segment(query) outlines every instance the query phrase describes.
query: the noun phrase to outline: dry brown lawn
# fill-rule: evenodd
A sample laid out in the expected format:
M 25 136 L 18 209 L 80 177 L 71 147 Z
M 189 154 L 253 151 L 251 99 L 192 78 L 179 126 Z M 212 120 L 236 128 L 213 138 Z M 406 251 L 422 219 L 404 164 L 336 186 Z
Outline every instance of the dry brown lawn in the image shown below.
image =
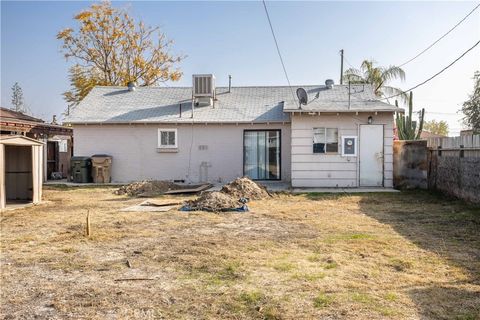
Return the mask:
M 1 301 L 0 317 L 7 319 L 29 318 L 136 319 L 457 319 L 480 319 L 480 208 L 426 193 L 335 195 L 314 194 L 298 195 L 279 194 L 268 200 L 252 202 L 250 213 L 166 212 L 119 212 L 121 208 L 144 201 L 112 194 L 113 188 L 70 188 L 50 187 L 45 190 L 45 204 L 1 214 Z M 84 236 L 86 210 L 91 212 L 92 237 Z M 185 199 L 181 197 L 169 197 L 175 200 Z

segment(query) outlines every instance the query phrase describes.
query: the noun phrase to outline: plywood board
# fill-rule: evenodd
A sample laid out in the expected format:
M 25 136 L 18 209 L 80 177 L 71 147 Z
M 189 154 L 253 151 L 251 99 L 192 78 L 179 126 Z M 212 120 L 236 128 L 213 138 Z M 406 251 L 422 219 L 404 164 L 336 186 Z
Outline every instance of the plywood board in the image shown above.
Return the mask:
M 166 212 L 173 209 L 177 209 L 179 205 L 165 206 L 153 206 L 143 205 L 139 204 L 141 205 L 136 205 L 125 208 L 120 210 L 120 211 L 125 212 Z
M 213 186 L 209 184 L 205 184 L 203 185 L 196 187 L 198 188 L 184 189 L 170 190 L 164 193 L 165 194 L 178 194 L 191 193 L 195 193 L 203 191 L 212 187 Z

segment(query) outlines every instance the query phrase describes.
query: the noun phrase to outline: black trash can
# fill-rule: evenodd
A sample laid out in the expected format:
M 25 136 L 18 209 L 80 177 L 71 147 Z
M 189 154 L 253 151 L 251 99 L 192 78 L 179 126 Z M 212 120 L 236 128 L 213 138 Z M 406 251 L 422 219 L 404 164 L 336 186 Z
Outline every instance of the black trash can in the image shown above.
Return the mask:
M 91 178 L 92 162 L 90 157 L 82 156 L 75 156 L 71 158 L 71 171 L 72 181 L 76 183 L 87 183 L 92 181 Z

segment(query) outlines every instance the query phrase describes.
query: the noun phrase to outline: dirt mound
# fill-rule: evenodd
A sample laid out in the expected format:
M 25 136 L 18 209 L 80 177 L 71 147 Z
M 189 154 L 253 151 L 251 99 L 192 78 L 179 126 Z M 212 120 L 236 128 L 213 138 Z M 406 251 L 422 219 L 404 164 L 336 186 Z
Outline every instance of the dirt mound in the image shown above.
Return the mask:
M 257 200 L 265 198 L 270 196 L 270 195 L 265 187 L 257 183 L 246 177 L 241 177 L 243 178 L 238 178 L 227 184 L 222 187 L 221 192 L 229 195 L 236 199 L 245 198 L 252 200 Z
M 239 207 L 243 205 L 243 204 L 239 202 L 237 198 L 234 197 L 219 191 L 215 191 L 213 192 L 203 192 L 200 197 L 194 200 L 190 201 L 186 203 L 190 210 L 197 210 L 212 211 L 217 212 Z
M 114 191 L 114 194 L 118 195 L 122 195 L 126 194 L 130 196 L 146 197 L 150 197 L 162 194 L 169 190 L 177 189 L 181 187 L 172 182 L 167 181 L 155 180 L 146 180 L 144 181 L 136 182 L 125 185 Z

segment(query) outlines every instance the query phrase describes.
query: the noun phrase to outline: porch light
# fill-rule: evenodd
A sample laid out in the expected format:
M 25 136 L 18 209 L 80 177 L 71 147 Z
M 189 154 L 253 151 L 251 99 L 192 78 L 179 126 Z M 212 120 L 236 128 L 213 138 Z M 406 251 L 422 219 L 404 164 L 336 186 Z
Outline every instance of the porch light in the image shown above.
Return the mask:
M 373 118 L 374 117 L 370 116 L 368 118 L 368 124 L 372 124 L 373 120 Z

